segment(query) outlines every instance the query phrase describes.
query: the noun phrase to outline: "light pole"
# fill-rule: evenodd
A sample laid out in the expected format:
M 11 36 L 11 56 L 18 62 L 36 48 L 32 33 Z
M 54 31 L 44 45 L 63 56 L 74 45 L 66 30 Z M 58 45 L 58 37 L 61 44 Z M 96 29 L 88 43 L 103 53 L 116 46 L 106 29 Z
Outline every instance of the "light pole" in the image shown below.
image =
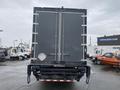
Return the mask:
M 0 48 L 1 46 L 1 42 L 2 42 L 0 37 Z M 0 28 L 0 32 L 3 32 L 2 28 L 1 30 Z
M 14 40 L 13 43 L 15 49 L 15 42 L 19 41 L 18 40 Z

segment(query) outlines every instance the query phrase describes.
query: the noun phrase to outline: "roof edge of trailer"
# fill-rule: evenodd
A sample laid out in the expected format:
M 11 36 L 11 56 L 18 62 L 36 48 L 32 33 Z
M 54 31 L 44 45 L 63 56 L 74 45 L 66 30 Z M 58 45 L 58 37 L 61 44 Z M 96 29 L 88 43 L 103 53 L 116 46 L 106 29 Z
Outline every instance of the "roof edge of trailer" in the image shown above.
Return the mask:
M 34 12 L 39 11 L 56 11 L 69 12 L 74 12 L 81 13 L 81 12 L 85 14 L 86 16 L 87 12 L 87 9 L 83 9 L 73 8 L 68 8 L 60 7 L 62 8 L 50 7 L 34 7 Z

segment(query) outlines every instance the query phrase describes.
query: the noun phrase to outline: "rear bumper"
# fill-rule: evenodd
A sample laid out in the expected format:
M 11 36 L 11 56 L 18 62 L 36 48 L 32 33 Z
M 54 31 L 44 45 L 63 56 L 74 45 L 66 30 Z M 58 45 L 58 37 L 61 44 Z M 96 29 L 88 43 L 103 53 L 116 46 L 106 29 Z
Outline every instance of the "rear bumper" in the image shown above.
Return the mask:
M 80 63 L 74 64 L 37 64 L 39 65 L 35 64 L 32 64 L 28 65 L 27 71 L 28 77 L 30 77 L 32 71 L 33 73 L 33 74 L 36 78 L 37 80 L 42 79 L 58 80 L 75 80 L 79 81 L 84 74 L 86 73 L 86 76 L 89 80 L 90 74 L 90 67 L 86 65 L 86 62 L 81 61 Z M 30 82 L 29 80 L 28 83 Z

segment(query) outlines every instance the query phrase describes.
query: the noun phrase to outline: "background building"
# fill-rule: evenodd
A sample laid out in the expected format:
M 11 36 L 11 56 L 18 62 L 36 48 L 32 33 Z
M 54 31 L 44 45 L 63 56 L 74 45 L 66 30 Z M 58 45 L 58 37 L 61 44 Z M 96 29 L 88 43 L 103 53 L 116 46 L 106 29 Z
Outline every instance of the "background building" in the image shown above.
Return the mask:
M 116 45 L 114 46 L 118 45 L 116 46 L 120 45 L 120 35 L 113 35 L 109 36 L 99 37 L 97 39 L 97 45 L 100 46 L 110 46 L 113 45 L 111 46 Z

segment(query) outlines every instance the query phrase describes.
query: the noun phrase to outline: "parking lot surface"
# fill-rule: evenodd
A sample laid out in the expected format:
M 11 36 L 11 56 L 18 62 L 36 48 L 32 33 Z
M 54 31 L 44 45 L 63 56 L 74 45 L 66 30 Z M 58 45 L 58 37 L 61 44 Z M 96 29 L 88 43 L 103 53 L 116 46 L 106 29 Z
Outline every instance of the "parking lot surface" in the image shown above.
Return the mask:
M 89 60 L 88 63 L 91 67 L 92 68 L 91 72 L 91 76 L 90 83 L 87 85 L 85 82 L 85 77 L 82 78 L 80 82 L 62 83 L 64 82 L 44 82 L 36 81 L 33 75 L 31 76 L 31 80 L 32 79 L 30 84 L 27 84 L 26 78 L 27 76 L 26 71 L 28 63 L 29 65 L 30 60 L 26 60 L 22 61 L 12 61 L 0 62 L 0 90 L 120 90 L 120 71 L 119 73 L 115 71 L 115 69 L 111 67 L 102 65 L 93 65 Z

